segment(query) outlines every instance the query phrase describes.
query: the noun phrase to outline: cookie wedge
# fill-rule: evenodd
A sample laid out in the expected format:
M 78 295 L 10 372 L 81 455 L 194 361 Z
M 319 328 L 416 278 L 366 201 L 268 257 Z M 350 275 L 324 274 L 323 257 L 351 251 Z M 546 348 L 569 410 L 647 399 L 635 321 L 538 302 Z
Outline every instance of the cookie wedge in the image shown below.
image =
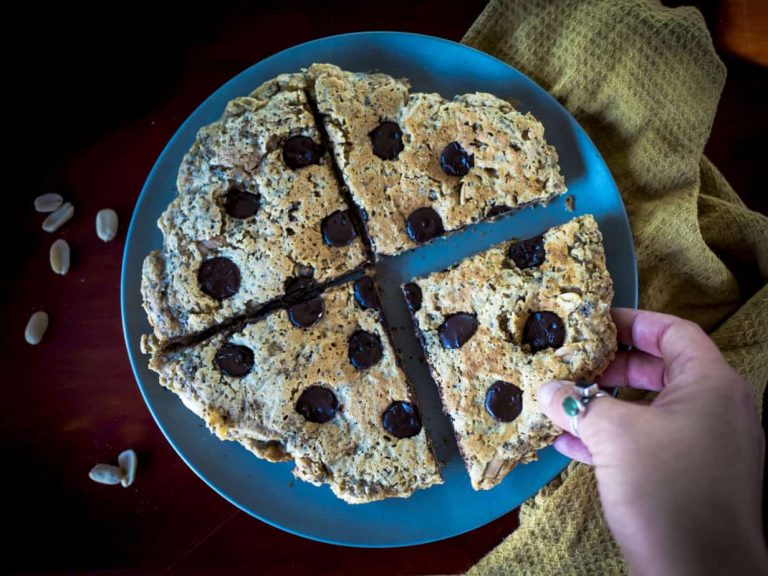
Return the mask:
M 377 309 L 356 295 L 352 282 L 333 288 L 230 333 L 222 333 L 191 347 L 154 354 L 149 367 L 159 374 L 161 384 L 179 396 L 187 407 L 204 419 L 210 430 L 223 440 L 238 441 L 262 459 L 295 462 L 294 476 L 316 485 L 327 484 L 338 497 L 350 503 L 364 503 L 390 497 L 404 497 L 442 481 L 406 377 L 397 362 Z
M 221 119 L 201 129 L 181 164 L 177 182 L 178 194 L 157 222 L 164 236 L 163 248 L 149 254 L 144 262 L 142 280 L 143 302 L 154 334 L 145 340 L 145 349 L 157 349 L 171 341 L 253 313 L 292 289 L 329 281 L 359 268 L 367 261 L 364 245 L 354 226 L 307 99 L 304 74 L 284 74 L 264 84 L 248 96 L 229 101 Z
M 550 379 L 593 380 L 606 368 L 616 351 L 616 330 L 609 313 L 614 290 L 606 266 L 600 231 L 593 217 L 587 214 L 524 241 L 506 243 L 464 260 L 448 270 L 417 279 L 403 287 L 424 347 L 432 376 L 439 388 L 444 408 L 451 420 L 474 490 L 495 487 L 516 464 L 536 460 L 536 451 L 548 445 L 560 431 L 540 410 L 535 397 L 541 384 Z
M 408 81 L 377 73 L 369 74 L 344 71 L 333 65 L 315 64 L 307 70 L 313 98 L 328 134 L 337 163 L 354 201 L 361 210 L 372 248 L 378 256 L 398 254 L 441 235 L 510 210 L 536 203 L 546 203 L 566 190 L 555 149 L 545 141 L 543 125 L 530 114 L 522 114 L 508 102 L 487 93 L 464 94 L 449 100 L 437 94 L 410 93 Z

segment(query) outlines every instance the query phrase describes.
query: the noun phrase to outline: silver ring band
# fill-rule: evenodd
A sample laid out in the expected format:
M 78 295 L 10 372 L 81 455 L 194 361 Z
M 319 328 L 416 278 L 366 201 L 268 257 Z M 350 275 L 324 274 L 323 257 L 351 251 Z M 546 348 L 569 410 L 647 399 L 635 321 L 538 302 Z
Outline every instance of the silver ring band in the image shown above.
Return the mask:
M 574 393 L 566 397 L 563 402 L 563 407 L 565 411 L 570 417 L 570 428 L 573 435 L 580 438 L 578 426 L 579 417 L 586 414 L 587 407 L 593 400 L 609 395 L 595 383 L 580 383 L 574 384 Z

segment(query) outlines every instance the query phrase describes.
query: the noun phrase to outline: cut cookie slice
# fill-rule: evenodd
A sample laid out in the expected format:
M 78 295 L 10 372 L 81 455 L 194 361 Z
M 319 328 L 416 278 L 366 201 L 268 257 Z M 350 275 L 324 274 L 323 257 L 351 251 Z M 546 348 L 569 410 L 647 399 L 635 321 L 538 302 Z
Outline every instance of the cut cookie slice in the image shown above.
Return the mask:
M 210 429 L 222 439 L 237 440 L 260 457 L 272 461 L 294 460 L 296 477 L 316 485 L 328 483 L 335 494 L 349 503 L 363 503 L 390 497 L 406 497 L 418 489 L 443 482 L 404 373 L 398 364 L 377 310 L 369 298 L 357 296 L 356 292 L 368 292 L 368 288 L 347 283 L 272 314 L 235 332 L 219 334 L 199 344 L 178 350 L 156 353 L 149 366 L 159 374 L 161 384 L 181 397 L 186 406 L 205 420 Z
M 164 237 L 163 249 L 151 253 L 144 262 L 142 281 L 143 300 L 154 335 L 143 342 L 146 349 L 155 349 L 176 338 L 196 333 L 254 311 L 292 290 L 300 292 L 315 283 L 324 283 L 362 266 L 366 261 L 365 251 L 335 177 L 330 156 L 324 148 L 306 96 L 303 74 L 286 74 L 264 84 L 247 97 L 236 98 L 228 103 L 222 119 L 199 130 L 194 144 L 184 158 L 178 174 L 178 195 L 165 211 L 158 223 Z
M 560 431 L 539 409 L 535 396 L 541 383 L 552 379 L 591 380 L 597 377 L 613 358 L 616 348 L 616 331 L 609 312 L 614 290 L 606 267 L 601 235 L 593 218 L 587 215 L 546 231 L 543 235 L 518 242 L 509 242 L 465 260 L 453 268 L 418 279 L 403 287 L 425 350 L 430 370 L 441 392 L 444 410 L 450 417 L 474 489 L 488 489 L 498 484 L 515 465 L 536 459 L 536 451 L 549 444 Z
M 566 190 L 555 149 L 545 142 L 543 125 L 531 115 L 518 112 L 510 103 L 487 93 L 465 94 L 448 101 L 437 94 L 409 93 L 408 83 L 383 74 L 351 73 L 328 64 L 315 64 L 306 71 L 312 83 L 312 93 L 328 134 L 338 166 L 355 202 L 361 210 L 372 246 L 377 255 L 391 255 L 405 251 L 447 232 L 534 203 L 546 203 Z

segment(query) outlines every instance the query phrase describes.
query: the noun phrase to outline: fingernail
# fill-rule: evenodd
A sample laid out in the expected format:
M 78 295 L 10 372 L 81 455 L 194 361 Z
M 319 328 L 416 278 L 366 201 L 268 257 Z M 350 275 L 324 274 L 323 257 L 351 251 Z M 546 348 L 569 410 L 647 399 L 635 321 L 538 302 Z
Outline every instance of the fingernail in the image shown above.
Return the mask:
M 538 401 L 541 406 L 544 407 L 548 406 L 552 398 L 557 391 L 562 385 L 562 383 L 558 381 L 548 381 L 543 384 L 540 388 L 538 392 Z

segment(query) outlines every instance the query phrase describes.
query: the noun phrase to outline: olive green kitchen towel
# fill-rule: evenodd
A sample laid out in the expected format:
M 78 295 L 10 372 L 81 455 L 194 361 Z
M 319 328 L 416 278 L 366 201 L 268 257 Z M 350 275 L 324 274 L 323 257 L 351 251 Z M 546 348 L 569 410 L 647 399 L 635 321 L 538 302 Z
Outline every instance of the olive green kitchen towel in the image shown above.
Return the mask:
M 639 265 L 640 307 L 674 314 L 696 321 L 713 336 L 725 356 L 751 383 L 759 411 L 768 374 L 768 218 L 747 209 L 725 179 L 703 155 L 727 71 L 715 52 L 701 13 L 689 7 L 670 9 L 652 0 L 492 0 L 464 37 L 463 42 L 510 63 L 549 91 L 575 116 L 599 148 L 619 187 L 630 218 Z M 563 474 L 521 507 L 520 527 L 469 572 L 475 574 L 623 574 L 628 568 L 602 516 L 594 473 L 589 466 L 572 463 Z

